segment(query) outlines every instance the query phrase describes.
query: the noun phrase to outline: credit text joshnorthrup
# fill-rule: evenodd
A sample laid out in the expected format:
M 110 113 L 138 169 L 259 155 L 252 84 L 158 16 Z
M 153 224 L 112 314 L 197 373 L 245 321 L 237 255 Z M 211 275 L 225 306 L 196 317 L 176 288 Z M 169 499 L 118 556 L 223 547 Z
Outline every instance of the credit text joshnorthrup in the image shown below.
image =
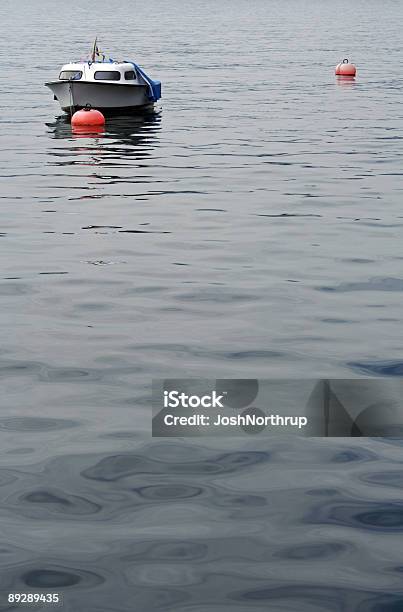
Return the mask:
M 243 427 L 248 426 L 281 427 L 292 426 L 300 429 L 306 426 L 308 421 L 306 417 L 300 416 L 284 416 L 276 414 L 264 415 L 251 412 L 246 414 L 241 414 L 233 416 L 228 416 L 217 414 L 213 420 L 208 415 L 202 414 L 194 414 L 187 416 L 176 416 L 172 414 L 165 414 L 163 423 L 167 426 L 200 426 L 204 427 L 208 426 Z M 214 390 L 212 393 L 201 396 L 197 395 L 191 395 L 173 390 L 164 392 L 163 404 L 164 408 L 224 408 L 222 401 L 226 393 L 219 395 Z

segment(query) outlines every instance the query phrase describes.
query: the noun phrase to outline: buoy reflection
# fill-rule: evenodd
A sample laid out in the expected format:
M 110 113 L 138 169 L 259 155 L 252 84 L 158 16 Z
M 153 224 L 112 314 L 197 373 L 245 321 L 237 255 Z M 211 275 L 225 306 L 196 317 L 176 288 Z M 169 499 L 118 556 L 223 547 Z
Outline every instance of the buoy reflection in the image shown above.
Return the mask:
M 338 75 L 336 79 L 336 83 L 340 86 L 351 87 L 356 85 L 356 80 L 354 76 L 340 75 Z
M 79 138 L 99 138 L 105 134 L 105 130 L 104 126 L 86 126 L 72 126 L 72 133 L 74 137 Z

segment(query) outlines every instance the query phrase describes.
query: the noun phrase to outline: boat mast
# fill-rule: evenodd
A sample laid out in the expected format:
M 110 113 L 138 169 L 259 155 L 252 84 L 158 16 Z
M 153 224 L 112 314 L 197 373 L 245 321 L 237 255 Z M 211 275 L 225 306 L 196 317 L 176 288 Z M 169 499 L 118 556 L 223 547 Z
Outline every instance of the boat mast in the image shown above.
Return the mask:
M 97 49 L 97 36 L 96 36 L 93 47 L 92 56 L 92 62 L 95 62 L 96 53 Z

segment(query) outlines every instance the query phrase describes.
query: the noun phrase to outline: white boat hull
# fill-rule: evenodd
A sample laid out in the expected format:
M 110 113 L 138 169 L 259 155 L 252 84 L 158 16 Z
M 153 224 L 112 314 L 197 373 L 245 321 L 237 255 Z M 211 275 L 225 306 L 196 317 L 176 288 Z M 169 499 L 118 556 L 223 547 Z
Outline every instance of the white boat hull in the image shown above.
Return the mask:
M 73 81 L 54 81 L 46 84 L 51 90 L 58 101 L 63 111 L 70 113 L 82 108 L 89 104 L 92 107 L 107 112 L 119 111 L 120 112 L 130 112 L 152 106 L 154 104 L 148 99 L 147 92 L 147 86 L 140 84 L 128 84 L 97 82 Z

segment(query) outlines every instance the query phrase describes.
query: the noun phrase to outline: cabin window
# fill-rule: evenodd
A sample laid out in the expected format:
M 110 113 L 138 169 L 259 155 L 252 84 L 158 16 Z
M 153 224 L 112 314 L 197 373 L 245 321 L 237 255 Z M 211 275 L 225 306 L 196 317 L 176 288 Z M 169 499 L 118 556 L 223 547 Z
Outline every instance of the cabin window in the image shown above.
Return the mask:
M 120 80 L 121 77 L 120 72 L 116 71 L 96 71 L 94 74 L 94 79 L 97 80 L 112 80 L 116 81 Z
M 66 70 L 61 72 L 59 76 L 59 80 L 77 80 L 81 79 L 83 73 L 79 70 Z
M 126 71 L 124 76 L 125 80 L 134 80 L 136 79 L 136 75 L 134 71 L 132 70 L 130 71 Z

